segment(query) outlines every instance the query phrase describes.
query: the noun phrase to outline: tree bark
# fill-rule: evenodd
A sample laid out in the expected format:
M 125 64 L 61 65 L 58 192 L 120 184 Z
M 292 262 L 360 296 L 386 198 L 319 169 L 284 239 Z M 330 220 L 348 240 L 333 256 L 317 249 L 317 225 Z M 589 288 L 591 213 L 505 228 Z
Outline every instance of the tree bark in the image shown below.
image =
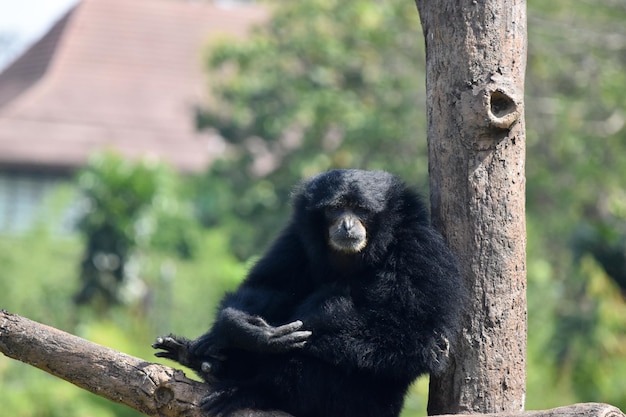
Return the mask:
M 102 397 L 124 404 L 149 416 L 172 417 L 176 416 L 195 417 L 206 416 L 198 406 L 210 389 L 208 385 L 186 378 L 183 372 L 163 365 L 148 362 L 99 345 L 53 328 L 4 311 L 0 311 L 0 351 L 9 357 L 27 363 Z
M 523 91 L 526 56 L 526 5 L 524 0 L 440 1 L 416 0 L 426 42 L 426 71 L 429 161 L 432 219 L 459 257 L 470 295 L 461 341 L 455 350 L 453 364 L 441 375 L 431 376 L 428 414 L 509 412 L 523 410 L 525 397 L 526 312 L 525 219 L 525 145 Z

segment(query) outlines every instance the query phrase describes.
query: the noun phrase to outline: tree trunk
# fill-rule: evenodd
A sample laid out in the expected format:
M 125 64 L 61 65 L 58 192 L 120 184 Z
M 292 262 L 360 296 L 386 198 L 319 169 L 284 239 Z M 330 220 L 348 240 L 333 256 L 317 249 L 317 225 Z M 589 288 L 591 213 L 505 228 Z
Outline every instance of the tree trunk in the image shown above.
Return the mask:
M 426 41 L 429 166 L 433 222 L 459 256 L 470 295 L 462 337 L 455 351 L 453 364 L 442 374 L 431 377 L 428 414 L 509 412 L 523 410 L 525 394 L 526 316 L 525 217 L 525 151 L 523 89 L 526 58 L 526 6 L 523 0 L 489 0 L 477 1 L 441 0 L 416 0 Z

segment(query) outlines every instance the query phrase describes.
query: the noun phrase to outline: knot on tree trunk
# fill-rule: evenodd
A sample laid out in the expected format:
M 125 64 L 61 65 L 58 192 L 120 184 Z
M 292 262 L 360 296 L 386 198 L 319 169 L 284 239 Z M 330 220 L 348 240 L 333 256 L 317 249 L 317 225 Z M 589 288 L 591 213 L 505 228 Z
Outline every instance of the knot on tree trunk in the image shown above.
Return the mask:
M 471 89 L 461 93 L 460 99 L 457 103 L 462 123 L 459 127 L 464 146 L 475 151 L 484 151 L 494 149 L 500 141 L 508 137 L 509 130 L 522 118 L 522 101 L 521 96 L 514 85 L 501 76 L 492 76 L 489 82 L 475 86 Z

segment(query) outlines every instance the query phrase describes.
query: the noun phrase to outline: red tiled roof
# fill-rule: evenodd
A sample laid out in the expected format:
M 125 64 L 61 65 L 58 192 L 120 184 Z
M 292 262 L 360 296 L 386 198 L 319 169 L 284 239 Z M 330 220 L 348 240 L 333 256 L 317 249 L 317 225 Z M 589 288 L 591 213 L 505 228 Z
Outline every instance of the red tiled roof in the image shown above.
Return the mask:
M 84 0 L 62 19 L 36 44 L 0 75 L 0 166 L 21 166 L 70 169 L 82 166 L 93 151 L 104 148 L 116 149 L 129 156 L 151 155 L 169 162 L 184 172 L 203 170 L 221 147 L 219 141 L 206 132 L 196 132 L 194 124 L 194 109 L 203 103 L 206 87 L 202 59 L 205 45 L 212 36 L 225 35 L 243 36 L 253 24 L 262 21 L 267 14 L 264 9 L 252 5 L 222 6 L 215 4 L 169 0 Z

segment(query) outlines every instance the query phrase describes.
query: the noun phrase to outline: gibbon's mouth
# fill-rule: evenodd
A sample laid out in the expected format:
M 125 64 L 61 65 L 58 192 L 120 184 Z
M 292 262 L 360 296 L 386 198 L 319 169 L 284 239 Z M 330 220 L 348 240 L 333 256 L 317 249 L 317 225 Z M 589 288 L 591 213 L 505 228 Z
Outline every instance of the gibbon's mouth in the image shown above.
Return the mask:
M 357 253 L 364 249 L 367 244 L 367 239 L 361 236 L 353 236 L 345 235 L 340 237 L 336 236 L 330 239 L 330 246 L 335 250 L 340 252 L 354 254 L 352 253 Z

